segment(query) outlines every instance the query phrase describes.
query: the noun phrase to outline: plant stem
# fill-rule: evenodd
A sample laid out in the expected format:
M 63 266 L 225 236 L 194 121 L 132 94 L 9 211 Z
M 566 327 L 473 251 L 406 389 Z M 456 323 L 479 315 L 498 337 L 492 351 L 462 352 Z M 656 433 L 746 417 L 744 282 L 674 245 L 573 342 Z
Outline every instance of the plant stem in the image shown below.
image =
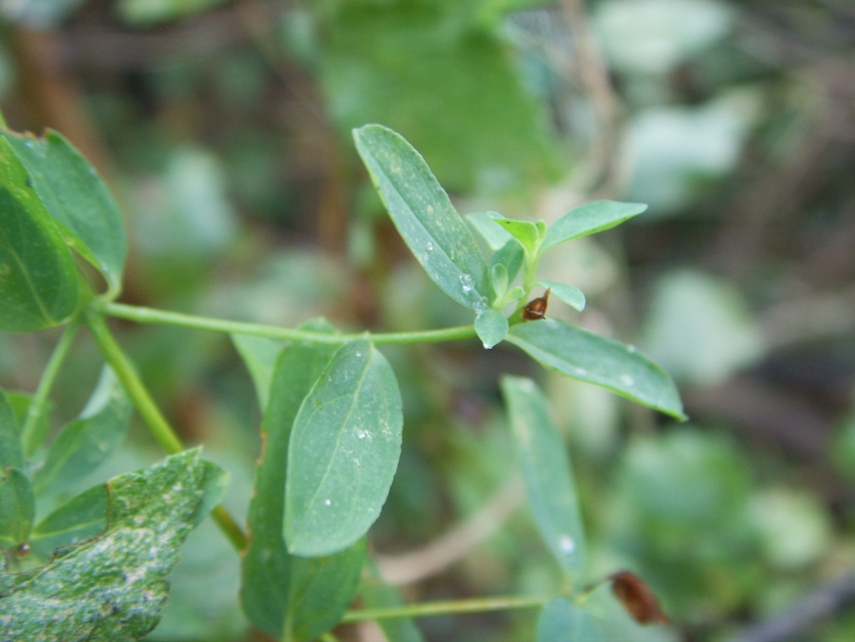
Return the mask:
M 397 607 L 353 610 L 347 612 L 342 619 L 343 623 L 373 620 L 418 618 L 444 615 L 537 608 L 544 605 L 556 597 L 554 594 L 547 596 L 514 596 L 490 598 L 478 598 L 467 600 L 459 600 L 428 602 Z
M 167 453 L 176 454 L 183 451 L 184 447 L 177 435 L 155 403 L 132 363 L 119 346 L 102 316 L 96 312 L 90 311 L 86 316 L 86 323 L 104 357 L 129 395 L 152 435 Z M 237 551 L 243 551 L 247 545 L 247 538 L 239 526 L 223 506 L 219 505 L 213 509 L 211 516 Z
M 142 323 L 159 323 L 225 333 L 232 333 L 276 339 L 331 344 L 343 344 L 356 339 L 366 339 L 377 345 L 390 344 L 406 344 L 438 342 L 471 338 L 477 336 L 473 325 L 459 326 L 443 329 L 411 332 L 373 333 L 368 332 L 333 334 L 306 331 L 269 325 L 225 320 L 110 302 L 101 302 L 99 306 L 103 313 L 112 316 Z
M 42 375 L 37 388 L 30 402 L 25 420 L 21 432 L 21 438 L 24 455 L 28 458 L 32 456 L 44 440 L 49 423 L 42 421 L 47 399 L 60 369 L 70 349 L 79 327 L 79 321 L 73 320 L 65 328 L 48 362 Z

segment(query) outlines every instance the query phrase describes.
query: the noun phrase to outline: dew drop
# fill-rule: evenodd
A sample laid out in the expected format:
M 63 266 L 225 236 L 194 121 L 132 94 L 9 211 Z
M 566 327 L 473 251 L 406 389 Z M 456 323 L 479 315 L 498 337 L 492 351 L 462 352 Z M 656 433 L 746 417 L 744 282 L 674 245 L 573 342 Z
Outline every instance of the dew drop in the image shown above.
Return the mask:
M 434 245 L 431 243 L 433 242 L 428 241 L 426 245 L 426 249 L 430 252 L 432 252 L 434 249 Z
M 629 345 L 628 348 L 628 352 L 632 354 L 636 353 L 637 351 L 637 347 L 634 345 Z
M 575 552 L 576 548 L 576 544 L 572 537 L 568 535 L 561 535 L 558 540 L 558 545 L 560 552 L 566 556 L 570 556 Z
M 331 506 L 332 502 L 331 499 L 328 498 L 324 500 L 324 505 L 327 506 Z
M 356 434 L 359 439 L 364 439 L 367 435 L 366 431 L 365 431 L 361 429 L 357 429 Z

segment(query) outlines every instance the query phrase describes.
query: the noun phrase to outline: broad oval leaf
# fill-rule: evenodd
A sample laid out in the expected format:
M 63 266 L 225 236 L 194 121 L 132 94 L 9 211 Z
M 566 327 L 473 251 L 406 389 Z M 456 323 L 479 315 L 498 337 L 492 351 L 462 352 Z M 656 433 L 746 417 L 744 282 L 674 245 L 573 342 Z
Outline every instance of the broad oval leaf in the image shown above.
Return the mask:
M 541 252 L 561 243 L 609 229 L 645 211 L 648 205 L 638 203 L 626 203 L 607 200 L 599 200 L 582 205 L 571 210 L 556 221 L 549 227 L 544 240 L 540 247 Z
M 17 546 L 26 541 L 32 528 L 35 512 L 35 498 L 31 484 L 25 474 L 17 468 L 7 468 L 3 473 L 4 478 L 0 482 L 0 546 L 6 547 Z
M 475 329 L 485 348 L 490 349 L 502 341 L 509 329 L 509 323 L 507 318 L 502 312 L 492 309 L 488 309 L 478 315 L 475 321 Z
M 634 348 L 552 318 L 516 324 L 511 329 L 505 340 L 516 345 L 542 364 L 570 377 L 606 388 L 643 405 L 653 408 L 681 420 L 685 419 L 678 390 L 668 375 L 658 366 L 646 357 L 637 352 Z
M 502 390 L 521 467 L 527 495 L 536 525 L 546 545 L 562 569 L 578 589 L 584 578 L 586 555 L 585 535 L 580 512 L 578 497 L 566 446 L 551 418 L 545 397 L 531 379 L 507 376 L 502 379 Z
M 435 178 L 421 155 L 399 134 L 381 125 L 366 125 L 353 131 L 357 149 L 398 231 L 427 274 L 446 294 L 459 303 L 478 312 L 486 308 L 489 295 L 486 264 L 477 245 L 468 228 Z
M 127 395 L 111 370 L 105 365 L 100 379 L 92 396 L 78 419 L 64 427 L 50 448 L 43 466 L 37 470 L 33 478 L 34 489 L 38 494 L 68 487 L 99 466 L 120 444 L 125 434 L 133 407 Z
M 47 213 L 40 199 L 30 184 L 30 178 L 7 140 L 0 136 L 0 330 L 15 331 L 32 331 L 59 325 L 75 311 L 78 295 L 78 276 L 72 255 L 59 232 L 57 224 Z
M 356 340 L 340 347 L 301 405 L 291 434 L 286 485 L 284 535 L 290 553 L 302 556 L 323 556 L 341 550 L 357 541 L 377 518 L 388 494 L 400 455 L 403 417 L 401 399 L 393 371 L 381 353 L 367 340 Z
M 0 389 L 0 471 L 10 467 L 24 469 L 24 460 L 17 418 L 13 408 L 4 392 Z
M 586 302 L 586 298 L 583 292 L 579 289 L 571 285 L 549 280 L 541 280 L 538 284 L 551 290 L 551 294 L 555 296 L 575 309 L 581 311 L 585 308 Z
M 35 190 L 50 215 L 62 226 L 65 239 L 83 258 L 100 270 L 108 282 L 111 293 L 117 293 L 120 288 L 127 247 L 126 235 L 122 216 L 106 185 L 89 162 L 59 133 L 49 130 L 43 138 L 37 139 L 30 135 L 20 135 L 7 131 L 0 133 L 10 144 L 30 175 Z
M 48 559 L 56 549 L 75 544 L 102 534 L 106 528 L 106 516 L 108 505 L 107 486 L 102 484 L 94 487 L 76 496 L 53 511 L 37 524 L 33 531 L 29 542 L 34 552 L 43 559 Z

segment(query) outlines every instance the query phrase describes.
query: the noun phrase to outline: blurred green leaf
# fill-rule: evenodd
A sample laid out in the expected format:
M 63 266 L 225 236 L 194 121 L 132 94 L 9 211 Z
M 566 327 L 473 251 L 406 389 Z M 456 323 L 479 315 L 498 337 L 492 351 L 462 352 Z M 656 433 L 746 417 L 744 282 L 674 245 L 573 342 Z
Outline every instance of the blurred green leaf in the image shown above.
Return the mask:
M 359 590 L 359 596 L 366 609 L 404 606 L 405 602 L 399 590 L 393 586 L 384 583 L 370 557 L 366 562 L 366 569 Z M 412 619 L 382 619 L 377 622 L 382 629 L 388 640 L 398 642 L 424 642 L 424 638 Z
M 539 617 L 537 627 L 537 642 L 607 642 L 596 625 L 595 619 L 589 611 L 574 604 L 570 600 L 563 598 L 557 598 L 546 604 Z M 627 642 L 632 638 L 626 638 Z
M 78 277 L 73 258 L 58 229 L 58 225 L 49 215 L 31 184 L 31 180 L 9 142 L 4 138 L 0 138 L 0 329 L 10 331 L 30 331 L 46 328 L 60 324 L 74 312 L 78 296 Z
M 475 329 L 485 348 L 490 349 L 502 341 L 509 329 L 509 325 L 507 317 L 500 311 L 492 309 L 488 309 L 478 315 L 475 321 Z
M 203 12 L 223 3 L 225 0 L 119 0 L 116 7 L 119 17 L 128 24 L 134 26 L 148 26 L 166 22 L 170 22 L 189 17 Z
M 61 547 L 69 546 L 102 534 L 107 526 L 106 517 L 109 499 L 106 485 L 98 485 L 78 495 L 53 511 L 35 526 L 29 542 L 34 552 L 43 559 L 48 559 L 55 550 Z
M 33 485 L 36 493 L 41 494 L 70 486 L 101 464 L 118 447 L 125 435 L 133 407 L 123 388 L 109 367 L 105 366 L 96 388 L 79 419 L 65 426 L 49 449 L 45 462 L 34 474 Z
M 191 530 L 195 514 L 204 492 L 200 485 L 207 475 L 207 468 L 200 458 L 200 450 L 196 449 L 169 457 L 149 469 L 112 478 L 106 486 L 109 496 L 107 520 L 109 527 L 104 535 L 67 549 L 46 565 L 5 579 L 4 596 L 0 603 L 0 620 L 9 639 L 36 640 L 43 642 L 68 642 L 78 640 L 136 640 L 150 632 L 157 623 L 168 591 L 167 575 L 178 560 L 178 548 Z
M 277 360 L 283 348 L 283 342 L 266 338 L 235 334 L 232 333 L 231 337 L 236 349 L 246 365 L 254 384 L 260 407 L 262 411 L 267 408 L 271 382 Z
M 516 345 L 542 364 L 570 377 L 604 387 L 641 404 L 658 410 L 679 419 L 684 419 L 679 393 L 670 378 L 661 368 L 639 353 L 634 348 L 554 319 L 545 319 L 513 325 L 505 340 Z
M 394 373 L 383 355 L 368 341 L 357 339 L 340 347 L 303 402 L 295 420 L 289 447 L 285 503 L 285 539 L 290 553 L 302 556 L 322 556 L 341 550 L 357 541 L 377 518 L 388 493 L 400 456 L 402 421 L 402 404 Z
M 400 234 L 428 275 L 444 292 L 459 303 L 478 312 L 486 308 L 489 294 L 485 262 L 473 237 L 419 153 L 397 133 L 381 125 L 367 125 L 353 131 L 356 146 L 388 211 Z
M 9 547 L 17 546 L 26 541 L 32 528 L 35 512 L 35 498 L 31 484 L 25 474 L 17 468 L 6 468 L 3 472 L 4 478 L 0 484 L 0 546 Z M 0 606 L 0 621 L 2 621 L 2 606 Z
M 544 240 L 540 247 L 541 252 L 561 243 L 609 229 L 645 211 L 648 206 L 640 203 L 627 203 L 605 200 L 599 200 L 582 205 L 571 210 L 558 219 L 549 227 Z
M 586 569 L 586 541 L 572 469 L 566 446 L 550 416 L 546 398 L 531 379 L 506 376 L 502 380 L 502 390 L 515 443 L 521 466 L 527 494 L 535 522 L 544 542 L 561 568 L 577 588 L 581 587 Z
M 494 251 L 498 250 L 510 242 L 519 247 L 519 243 L 515 242 L 513 236 L 503 227 L 497 222 L 504 217 L 497 212 L 488 211 L 467 214 L 465 218 L 468 222 L 479 234 L 487 243 L 490 248 Z
M 586 299 L 584 293 L 576 287 L 566 284 L 549 280 L 540 280 L 538 284 L 551 290 L 551 294 L 569 305 L 579 311 L 583 310 L 586 304 Z
M 6 131 L 0 133 L 10 144 L 32 179 L 33 187 L 50 215 L 60 224 L 65 241 L 90 263 L 101 271 L 108 283 L 110 292 L 114 294 L 120 290 L 127 245 L 124 223 L 122 216 L 108 188 L 89 162 L 59 133 L 50 131 L 41 139 Z
M 23 469 L 24 461 L 18 422 L 13 408 L 4 392 L 0 389 L 0 470 L 4 470 L 9 467 Z
M 507 280 L 509 284 L 514 280 L 523 264 L 525 256 L 523 248 L 519 243 L 512 239 L 506 243 L 492 254 L 489 260 L 489 264 L 491 271 L 498 265 L 504 266 L 507 274 Z

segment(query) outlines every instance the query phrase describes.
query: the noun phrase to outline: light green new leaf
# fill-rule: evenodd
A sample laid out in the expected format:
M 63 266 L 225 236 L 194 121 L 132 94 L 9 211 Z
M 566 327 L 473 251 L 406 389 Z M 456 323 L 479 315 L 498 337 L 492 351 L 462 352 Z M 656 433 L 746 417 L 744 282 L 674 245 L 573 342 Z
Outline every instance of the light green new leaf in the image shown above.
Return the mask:
M 579 311 L 583 310 L 586 304 L 586 298 L 583 292 L 574 286 L 550 280 L 542 280 L 537 283 L 546 288 L 550 288 L 551 294 L 569 305 Z
M 574 604 L 566 598 L 556 598 L 547 604 L 541 612 L 538 620 L 536 642 L 607 642 L 599 629 L 593 616 L 586 610 Z M 628 640 L 634 640 L 634 638 L 620 638 Z
M 0 136 L 0 330 L 15 331 L 32 331 L 59 325 L 75 311 L 78 295 L 78 275 L 71 252 L 64 242 L 56 223 L 47 213 L 40 199 L 30 184 L 30 178 L 7 140 Z
M 492 219 L 498 224 L 512 235 L 528 252 L 532 253 L 536 252 L 540 241 L 540 237 L 537 225 L 530 221 L 525 221 L 509 219 L 503 217 Z
M 116 294 L 120 289 L 127 245 L 124 223 L 120 212 L 106 185 L 89 162 L 64 138 L 56 132 L 49 130 L 43 139 L 6 131 L 0 133 L 12 147 L 32 179 L 33 187 L 50 215 L 62 226 L 65 239 L 81 256 L 103 273 L 109 285 L 110 292 Z
M 671 379 L 660 367 L 636 351 L 635 348 L 553 319 L 544 319 L 514 325 L 506 337 L 507 341 L 516 345 L 542 364 L 570 377 L 604 387 L 645 406 L 653 408 L 681 420 L 685 419 L 678 390 Z
M 24 461 L 17 418 L 13 408 L 4 392 L 0 389 L 0 472 L 8 467 L 23 469 Z
M 545 397 L 530 379 L 507 376 L 502 379 L 502 390 L 521 467 L 527 495 L 537 528 L 546 545 L 566 575 L 579 587 L 584 578 L 586 558 L 585 536 L 572 469 L 565 444 L 551 418 Z
M 524 262 L 525 257 L 525 253 L 521 245 L 516 240 L 511 239 L 491 255 L 489 261 L 489 266 L 491 270 L 498 265 L 503 265 L 507 272 L 508 283 L 511 283 L 517 275 Z
M 609 229 L 647 210 L 647 205 L 636 203 L 627 203 L 605 200 L 599 200 L 582 205 L 573 209 L 554 222 L 549 228 L 540 249 L 541 252 L 561 243 Z
M 395 132 L 380 125 L 366 125 L 354 130 L 356 146 L 395 225 L 405 242 L 428 275 L 446 294 L 459 303 L 478 312 L 486 307 L 489 294 L 486 265 L 479 249 L 468 228 L 421 156 L 405 139 Z
M 266 338 L 236 334 L 232 334 L 231 337 L 236 349 L 246 365 L 254 384 L 260 407 L 262 411 L 267 408 L 272 377 L 277 360 L 283 348 L 283 342 Z
M 338 346 L 332 345 L 293 343 L 284 348 L 280 354 L 272 374 L 269 386 L 270 398 L 265 410 L 262 428 L 263 448 L 256 473 L 255 492 L 250 504 L 248 519 L 250 542 L 242 560 L 241 605 L 252 625 L 278 640 L 282 636 L 287 612 L 291 560 L 283 541 L 284 493 L 289 441 L 294 420 L 303 400 L 328 363 Z M 335 328 L 323 320 L 314 320 L 300 326 L 304 330 L 333 333 Z
M 120 444 L 125 434 L 132 411 L 132 405 L 123 388 L 109 367 L 105 366 L 92 396 L 78 419 L 64 427 L 50 448 L 43 466 L 36 471 L 32 482 L 36 493 L 49 492 L 69 486 L 100 465 Z
M 302 556 L 323 556 L 341 550 L 357 541 L 377 518 L 386 499 L 400 456 L 402 425 L 403 421 L 401 399 L 394 373 L 383 355 L 367 340 L 355 340 L 340 347 L 303 402 L 295 420 L 289 447 L 285 505 L 285 539 L 290 553 Z
M 475 329 L 485 348 L 490 349 L 503 340 L 509 329 L 509 323 L 507 317 L 498 310 L 488 309 L 478 315 L 475 321 Z
M 91 488 L 70 500 L 52 512 L 37 524 L 32 533 L 29 542 L 34 553 L 43 559 L 48 559 L 56 549 L 75 544 L 102 534 L 107 526 L 106 519 L 108 504 L 107 486 L 102 484 Z
M 35 497 L 29 480 L 23 472 L 16 468 L 7 468 L 3 473 L 4 478 L 0 484 L 0 546 L 7 547 L 17 546 L 26 541 L 30 533 L 33 523 L 35 511 Z
M 141 639 L 158 624 L 168 589 L 167 576 L 179 559 L 178 548 L 191 530 L 199 504 L 203 501 L 205 480 L 210 477 L 210 468 L 200 459 L 200 451 L 196 449 L 175 455 L 144 471 L 118 476 L 107 483 L 108 494 L 107 531 L 101 536 L 62 550 L 52 561 L 41 567 L 3 579 L 4 593 L 0 602 L 0 628 L 9 639 L 37 642 L 128 641 Z

